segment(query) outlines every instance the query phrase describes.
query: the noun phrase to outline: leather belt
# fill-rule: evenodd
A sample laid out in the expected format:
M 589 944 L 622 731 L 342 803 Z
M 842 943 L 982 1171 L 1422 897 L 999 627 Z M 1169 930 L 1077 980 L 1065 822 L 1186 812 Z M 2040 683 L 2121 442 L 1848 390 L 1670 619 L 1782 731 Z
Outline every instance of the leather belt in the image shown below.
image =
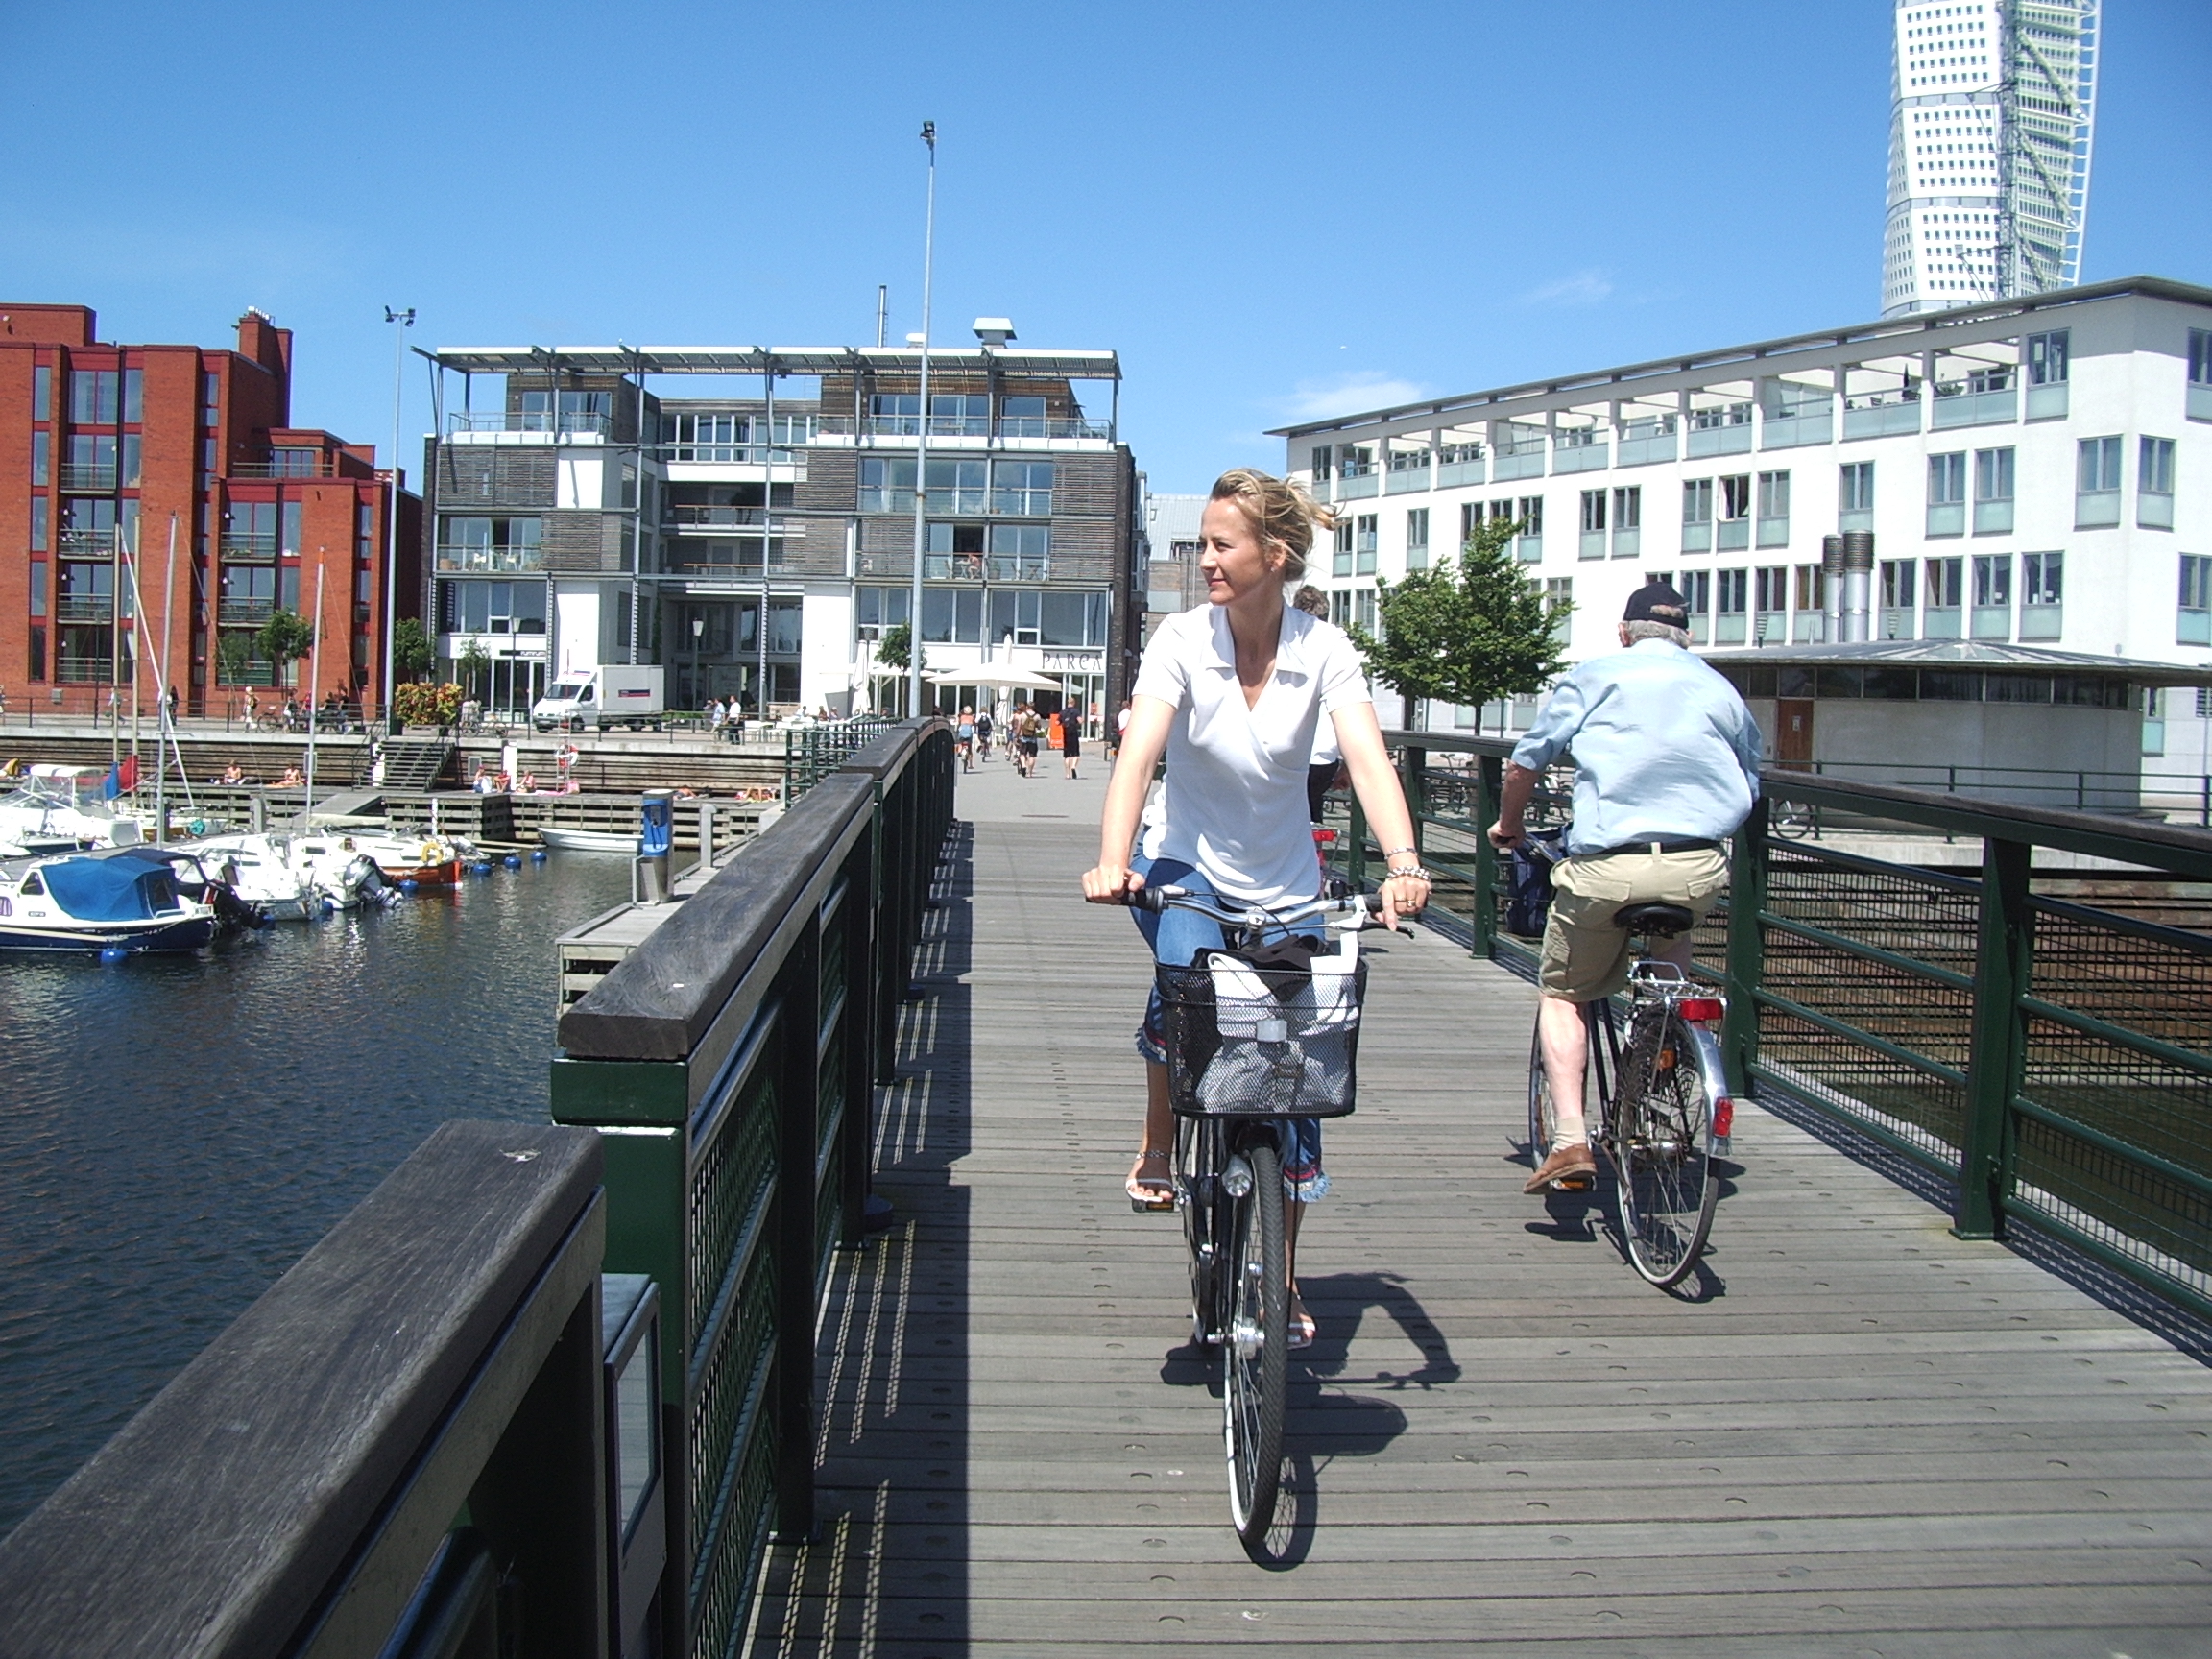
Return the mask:
M 1655 855 L 1668 853 L 1718 850 L 1723 845 L 1719 840 L 1705 838 L 1676 839 L 1655 838 L 1650 840 L 1622 844 L 1586 854 L 1575 854 L 1576 857 L 1602 857 L 1620 854 L 1637 854 Z

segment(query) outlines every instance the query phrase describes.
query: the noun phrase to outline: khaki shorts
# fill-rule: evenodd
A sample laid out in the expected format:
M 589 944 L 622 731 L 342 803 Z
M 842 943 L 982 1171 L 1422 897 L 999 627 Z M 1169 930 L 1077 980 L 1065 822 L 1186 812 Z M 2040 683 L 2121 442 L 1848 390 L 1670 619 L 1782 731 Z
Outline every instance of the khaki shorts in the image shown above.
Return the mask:
M 1612 920 L 1620 909 L 1631 903 L 1661 902 L 1684 905 L 1701 922 L 1726 885 L 1728 870 L 1725 854 L 1718 848 L 1657 853 L 1628 852 L 1568 858 L 1552 870 L 1553 898 L 1542 945 L 1539 982 L 1545 994 L 1580 1003 L 1609 996 L 1623 988 L 1631 956 L 1631 937 Z

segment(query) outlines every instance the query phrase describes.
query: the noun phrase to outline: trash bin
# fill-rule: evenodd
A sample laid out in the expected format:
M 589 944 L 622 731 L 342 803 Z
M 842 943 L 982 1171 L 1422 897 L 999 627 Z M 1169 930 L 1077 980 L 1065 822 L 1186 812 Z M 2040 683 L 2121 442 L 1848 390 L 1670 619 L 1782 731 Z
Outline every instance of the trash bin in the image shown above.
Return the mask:
M 673 790 L 647 790 L 641 798 L 641 828 L 638 858 L 638 890 L 642 902 L 654 905 L 667 902 L 669 895 L 669 855 L 672 844 Z

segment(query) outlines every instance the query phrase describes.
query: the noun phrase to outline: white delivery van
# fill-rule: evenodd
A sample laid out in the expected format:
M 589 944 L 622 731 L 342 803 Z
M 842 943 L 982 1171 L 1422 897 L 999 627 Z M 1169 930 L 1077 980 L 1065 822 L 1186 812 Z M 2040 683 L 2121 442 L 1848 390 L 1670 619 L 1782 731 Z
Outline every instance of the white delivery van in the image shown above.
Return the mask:
M 664 710 L 664 669 L 659 665 L 604 664 L 567 671 L 556 679 L 531 709 L 531 721 L 539 731 L 582 731 L 588 727 L 603 731 L 614 725 L 660 728 Z

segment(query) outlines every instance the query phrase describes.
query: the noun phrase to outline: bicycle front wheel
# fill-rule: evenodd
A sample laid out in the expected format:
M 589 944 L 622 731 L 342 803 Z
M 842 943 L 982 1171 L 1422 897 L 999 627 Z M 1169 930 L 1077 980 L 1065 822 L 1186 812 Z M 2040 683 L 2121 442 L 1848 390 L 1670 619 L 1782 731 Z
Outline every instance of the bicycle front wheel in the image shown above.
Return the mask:
M 1225 1306 L 1223 1263 L 1228 1202 L 1219 1186 L 1224 1128 L 1220 1121 L 1177 1116 L 1173 1179 L 1186 1239 L 1190 1288 L 1192 1344 L 1202 1348 L 1217 1345 L 1228 1317 Z
M 1665 1013 L 1645 1076 L 1613 1139 L 1623 1236 L 1632 1266 L 1646 1280 L 1661 1288 L 1676 1285 L 1693 1270 L 1706 1244 L 1717 1200 L 1719 1181 L 1713 1159 L 1715 1108 L 1726 1093 L 1718 1046 L 1710 1033 L 1687 1022 L 1671 1006 Z
M 1260 1135 L 1238 1154 L 1250 1169 L 1250 1189 L 1232 1202 L 1229 1316 L 1223 1335 L 1225 1437 L 1234 1525 L 1248 1547 L 1263 1540 L 1272 1522 L 1279 1491 L 1286 1382 L 1288 1288 L 1285 1231 L 1285 1198 L 1279 1153 L 1271 1135 Z
M 1556 1116 L 1548 1075 L 1543 1061 L 1541 1028 L 1531 1036 L 1527 1089 L 1528 1106 L 1528 1139 L 1532 1165 L 1540 1165 L 1551 1150 L 1555 1139 Z

